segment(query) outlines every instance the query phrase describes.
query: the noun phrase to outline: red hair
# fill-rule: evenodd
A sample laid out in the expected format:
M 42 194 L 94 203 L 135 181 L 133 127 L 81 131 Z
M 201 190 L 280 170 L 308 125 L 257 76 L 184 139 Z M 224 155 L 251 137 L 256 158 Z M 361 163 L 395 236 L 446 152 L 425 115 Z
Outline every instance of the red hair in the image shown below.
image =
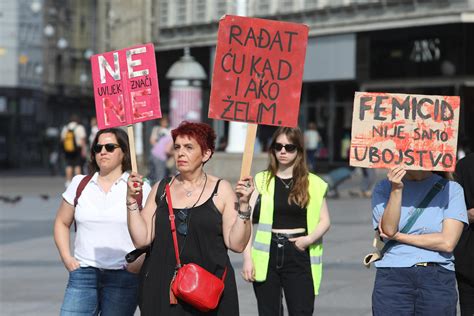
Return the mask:
M 195 139 L 199 145 L 203 153 L 208 150 L 212 151 L 209 159 L 211 158 L 215 150 L 215 143 L 216 135 L 214 131 L 210 125 L 203 123 L 183 121 L 177 128 L 171 131 L 172 137 L 174 143 L 178 136 L 186 136 Z

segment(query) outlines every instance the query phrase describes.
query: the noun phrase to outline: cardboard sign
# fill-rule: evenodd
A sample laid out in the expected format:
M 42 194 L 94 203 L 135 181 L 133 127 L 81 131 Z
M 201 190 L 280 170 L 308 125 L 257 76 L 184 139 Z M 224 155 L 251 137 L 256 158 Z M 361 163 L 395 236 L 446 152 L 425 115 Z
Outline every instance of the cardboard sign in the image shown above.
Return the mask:
M 352 128 L 352 138 L 350 152 L 350 165 L 354 166 L 374 168 L 386 168 L 398 165 L 404 165 L 406 169 L 421 170 L 454 171 L 456 161 L 458 126 L 460 111 L 460 98 L 456 96 L 437 96 L 379 93 L 373 93 L 355 92 Z
M 128 125 L 161 117 L 158 83 L 154 48 L 153 44 L 145 44 L 91 56 L 92 73 L 97 121 L 99 129 Z
M 219 25 L 216 55 L 213 74 L 209 111 L 208 116 L 215 119 L 271 125 L 297 127 L 303 73 L 308 34 L 308 29 L 307 25 L 252 18 L 226 15 L 220 20 Z

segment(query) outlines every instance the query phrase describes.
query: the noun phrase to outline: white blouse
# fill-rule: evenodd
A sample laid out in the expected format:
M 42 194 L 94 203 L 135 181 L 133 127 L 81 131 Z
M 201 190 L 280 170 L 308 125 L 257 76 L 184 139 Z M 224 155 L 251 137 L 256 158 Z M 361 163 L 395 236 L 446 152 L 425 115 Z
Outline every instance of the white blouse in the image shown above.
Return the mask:
M 111 188 L 109 192 L 104 192 L 98 184 L 98 173 L 94 174 L 91 180 L 84 189 L 78 201 L 75 211 L 74 217 L 76 222 L 77 228 L 74 245 L 74 256 L 79 262 L 81 267 L 85 267 L 89 266 L 104 269 L 111 269 L 115 270 L 124 268 L 126 264 L 125 255 L 129 252 L 135 249 L 130 236 L 127 225 L 127 213 L 126 202 L 127 180 L 129 175 L 126 171 L 115 183 Z M 74 205 L 77 188 L 84 175 L 78 175 L 73 178 L 71 183 L 62 196 L 67 203 Z M 151 190 L 150 185 L 145 182 L 143 189 L 143 206 Z

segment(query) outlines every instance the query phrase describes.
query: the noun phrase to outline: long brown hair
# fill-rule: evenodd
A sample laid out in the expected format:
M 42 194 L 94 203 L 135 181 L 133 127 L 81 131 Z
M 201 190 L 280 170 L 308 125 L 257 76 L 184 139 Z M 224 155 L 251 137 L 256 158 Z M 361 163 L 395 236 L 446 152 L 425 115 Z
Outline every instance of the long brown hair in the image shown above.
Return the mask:
M 274 178 L 278 170 L 279 164 L 273 149 L 277 139 L 281 135 L 285 135 L 291 143 L 297 146 L 297 155 L 294 162 L 293 173 L 293 185 L 288 198 L 288 204 L 294 203 L 302 208 L 306 208 L 309 201 L 308 187 L 309 189 L 308 170 L 305 156 L 304 139 L 303 134 L 299 128 L 279 127 L 273 135 L 269 152 L 269 163 L 267 170 L 270 174 L 268 179 L 266 179 L 268 188 L 270 180 L 273 177 Z

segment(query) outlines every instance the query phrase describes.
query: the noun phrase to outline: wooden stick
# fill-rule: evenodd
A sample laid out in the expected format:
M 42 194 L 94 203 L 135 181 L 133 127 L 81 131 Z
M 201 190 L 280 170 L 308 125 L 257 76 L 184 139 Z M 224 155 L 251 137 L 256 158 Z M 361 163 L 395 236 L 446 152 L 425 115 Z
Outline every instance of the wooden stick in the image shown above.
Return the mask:
M 245 145 L 242 161 L 241 172 L 240 177 L 241 179 L 246 176 L 249 176 L 251 172 L 251 167 L 253 158 L 255 139 L 256 139 L 256 135 L 258 124 L 254 124 L 248 123 L 247 128 L 246 142 Z
M 128 125 L 127 128 L 129 142 L 130 152 L 131 161 L 132 167 L 132 171 L 134 172 L 138 172 L 137 166 L 136 153 L 135 147 L 134 134 L 133 125 Z

